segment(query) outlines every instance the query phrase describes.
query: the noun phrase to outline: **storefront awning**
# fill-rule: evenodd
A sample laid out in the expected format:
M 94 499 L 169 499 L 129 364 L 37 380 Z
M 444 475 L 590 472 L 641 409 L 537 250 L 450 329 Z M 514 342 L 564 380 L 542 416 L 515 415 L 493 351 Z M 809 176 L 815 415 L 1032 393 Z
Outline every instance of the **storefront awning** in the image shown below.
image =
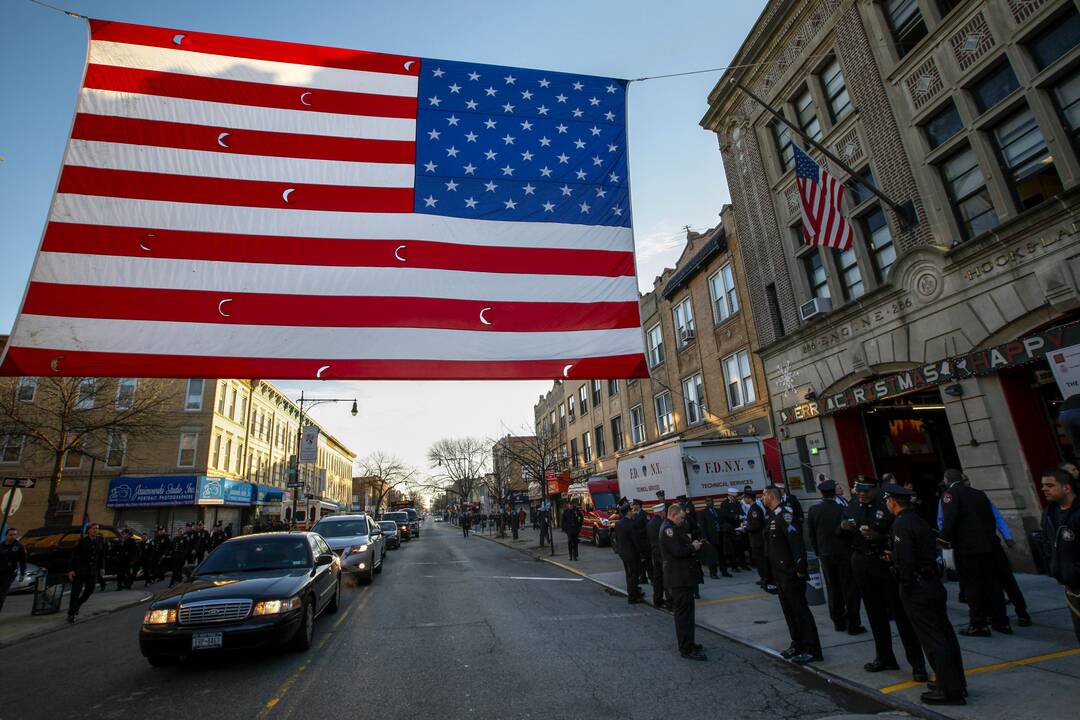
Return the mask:
M 223 478 L 203 476 L 199 479 L 197 505 L 206 505 L 251 506 L 254 502 L 256 486 L 250 483 Z
M 201 476 L 187 475 L 189 476 L 119 476 L 112 479 L 109 484 L 109 489 L 106 506 L 112 508 L 182 506 L 196 505 L 197 489 Z
M 284 501 L 284 497 L 285 493 L 282 489 L 262 484 L 258 484 L 256 488 L 255 505 L 266 505 L 279 504 Z

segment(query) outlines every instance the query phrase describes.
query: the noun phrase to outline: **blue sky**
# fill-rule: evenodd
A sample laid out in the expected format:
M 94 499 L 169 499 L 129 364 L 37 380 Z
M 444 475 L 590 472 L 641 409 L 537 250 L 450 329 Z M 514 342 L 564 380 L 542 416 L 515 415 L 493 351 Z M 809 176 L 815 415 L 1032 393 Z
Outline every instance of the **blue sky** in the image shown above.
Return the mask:
M 764 5 L 764 1 L 669 0 L 663 3 L 634 0 L 501 0 L 410 1 L 312 0 L 305 2 L 257 0 L 49 0 L 54 4 L 91 17 L 195 30 L 394 53 L 630 78 L 721 66 L 729 62 Z M 0 334 L 8 333 L 17 313 L 48 210 L 71 121 L 86 53 L 86 23 L 22 0 L 3 0 L 0 7 L 0 158 Z M 640 285 L 651 289 L 653 277 L 678 257 L 688 225 L 698 230 L 715 224 L 721 204 L 730 201 L 714 136 L 697 126 L 718 73 L 633 83 L 629 95 L 631 188 Z M 305 384 L 313 392 L 359 395 L 364 410 L 356 421 L 329 405 L 320 417 L 359 454 L 385 448 L 420 466 L 427 446 L 449 432 L 493 436 L 531 423 L 532 405 L 551 383 L 365 383 Z M 392 427 L 409 427 L 409 434 L 386 432 Z

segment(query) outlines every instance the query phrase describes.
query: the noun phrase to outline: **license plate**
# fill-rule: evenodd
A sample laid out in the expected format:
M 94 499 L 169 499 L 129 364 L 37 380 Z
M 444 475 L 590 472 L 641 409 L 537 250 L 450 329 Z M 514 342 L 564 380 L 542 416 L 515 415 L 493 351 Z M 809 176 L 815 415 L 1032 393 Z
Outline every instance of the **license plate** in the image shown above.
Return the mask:
M 223 632 L 203 632 L 201 633 L 196 633 L 192 635 L 192 650 L 213 649 L 222 647 L 223 639 Z

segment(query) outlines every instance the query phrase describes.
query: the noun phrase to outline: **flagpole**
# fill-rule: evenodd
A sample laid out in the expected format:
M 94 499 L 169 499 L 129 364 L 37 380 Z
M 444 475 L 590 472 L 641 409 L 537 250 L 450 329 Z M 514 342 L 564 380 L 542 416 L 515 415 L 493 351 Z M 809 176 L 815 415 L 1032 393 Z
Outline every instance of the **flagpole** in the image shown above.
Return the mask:
M 805 142 L 818 151 L 849 174 L 851 180 L 863 186 L 889 206 L 896 214 L 901 223 L 902 229 L 907 229 L 915 224 L 915 215 L 913 201 L 909 200 L 901 204 L 886 195 L 873 184 L 864 178 L 821 144 L 812 138 L 799 127 L 792 123 L 781 113 L 775 110 L 762 99 L 733 77 L 729 82 L 742 91 L 761 106 L 770 114 L 800 136 Z

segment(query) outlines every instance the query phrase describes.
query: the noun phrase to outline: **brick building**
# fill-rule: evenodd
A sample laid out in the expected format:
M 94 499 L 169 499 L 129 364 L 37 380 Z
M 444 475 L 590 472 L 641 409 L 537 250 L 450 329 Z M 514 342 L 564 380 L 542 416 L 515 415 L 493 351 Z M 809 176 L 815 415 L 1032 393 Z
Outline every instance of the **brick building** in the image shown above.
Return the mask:
M 538 436 L 548 432 L 556 439 L 567 466 L 578 481 L 593 476 L 615 477 L 617 457 L 641 445 L 665 439 L 699 439 L 752 434 L 766 439 L 766 458 L 770 474 L 779 475 L 779 455 L 772 434 L 763 369 L 753 350 L 758 344 L 748 308 L 746 277 L 737 270 L 742 261 L 735 216 L 730 206 L 723 207 L 720 224 L 704 233 L 688 232 L 686 245 L 675 267 L 667 269 L 654 280 L 654 289 L 640 297 L 639 305 L 650 375 L 648 379 L 559 381 L 533 407 Z
M 893 473 L 915 484 L 931 513 L 936 506 L 936 482 L 945 466 L 959 466 L 1004 512 L 1014 532 L 1034 528 L 1042 503 L 1037 473 L 1074 453 L 1056 418 L 1063 398 L 1042 355 L 1061 344 L 1076 344 L 1078 206 L 1080 171 L 1076 140 L 1080 124 L 1080 20 L 1073 0 L 771 0 L 731 64 L 711 94 L 702 126 L 717 133 L 740 232 L 746 280 L 789 481 L 796 493 L 815 495 L 815 477 Z M 914 214 L 908 222 L 874 195 L 850 183 L 844 207 L 855 228 L 854 248 L 845 252 L 803 246 L 790 144 L 797 143 L 842 180 L 849 177 L 735 86 L 737 80 L 899 203 L 913 202 Z

